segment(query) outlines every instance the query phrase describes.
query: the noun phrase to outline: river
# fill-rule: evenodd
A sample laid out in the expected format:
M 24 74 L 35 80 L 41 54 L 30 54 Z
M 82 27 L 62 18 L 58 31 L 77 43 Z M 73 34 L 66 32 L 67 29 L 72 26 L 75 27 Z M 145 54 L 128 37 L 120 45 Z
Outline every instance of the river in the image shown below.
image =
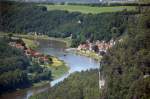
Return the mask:
M 51 83 L 49 84 L 45 84 L 42 86 L 38 87 L 34 87 L 23 89 L 8 93 L 6 93 L 1 96 L 0 95 L 0 99 L 30 99 L 28 98 L 32 95 L 34 95 L 41 92 L 47 91 L 50 87 L 50 85 L 53 86 L 58 83 L 62 81 L 66 78 L 71 74 L 77 71 L 86 71 L 84 70 L 99 68 L 99 63 L 96 61 L 88 57 L 83 56 L 74 54 L 72 53 L 65 52 L 64 48 L 65 49 L 66 48 L 64 43 L 59 42 L 57 41 L 53 41 L 41 40 L 40 42 L 39 40 L 40 46 L 41 47 L 37 50 L 43 53 L 55 56 L 62 60 L 68 65 L 70 69 L 69 69 L 68 73 L 65 74 L 61 77 L 55 80 L 51 81 Z

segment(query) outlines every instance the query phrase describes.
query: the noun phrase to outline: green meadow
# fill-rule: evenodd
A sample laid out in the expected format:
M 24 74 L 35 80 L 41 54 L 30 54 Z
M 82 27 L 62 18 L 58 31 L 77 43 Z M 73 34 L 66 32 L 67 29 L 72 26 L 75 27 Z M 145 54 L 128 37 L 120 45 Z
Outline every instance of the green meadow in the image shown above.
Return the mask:
M 48 10 L 48 11 L 55 10 L 65 10 L 71 12 L 79 12 L 87 14 L 88 13 L 96 14 L 100 13 L 113 12 L 123 11 L 125 9 L 128 11 L 132 11 L 136 9 L 136 7 L 134 6 L 120 6 L 106 7 L 96 7 L 81 5 L 56 5 L 44 4 L 40 4 L 40 6 L 46 6 Z

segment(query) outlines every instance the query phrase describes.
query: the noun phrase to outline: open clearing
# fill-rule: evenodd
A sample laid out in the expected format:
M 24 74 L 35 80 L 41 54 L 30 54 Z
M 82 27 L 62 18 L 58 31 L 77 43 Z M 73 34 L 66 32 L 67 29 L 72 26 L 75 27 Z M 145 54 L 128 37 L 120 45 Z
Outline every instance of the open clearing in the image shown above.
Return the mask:
M 48 11 L 55 10 L 63 10 L 71 12 L 76 12 L 87 13 L 85 14 L 89 13 L 96 14 L 100 13 L 113 12 L 123 11 L 125 9 L 128 11 L 132 11 L 136 9 L 136 7 L 134 6 L 121 6 L 107 7 L 96 7 L 81 5 L 57 5 L 43 4 L 38 5 L 41 6 L 46 6 L 48 10 Z

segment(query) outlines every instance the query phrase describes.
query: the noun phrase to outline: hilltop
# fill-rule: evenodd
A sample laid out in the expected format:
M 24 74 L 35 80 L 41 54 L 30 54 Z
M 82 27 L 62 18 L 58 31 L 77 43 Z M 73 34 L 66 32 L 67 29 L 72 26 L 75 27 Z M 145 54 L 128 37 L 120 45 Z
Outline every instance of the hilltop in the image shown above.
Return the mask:
M 99 3 L 99 0 L 6 0 L 9 1 L 17 1 L 21 2 L 19 1 L 24 2 L 44 2 L 57 3 L 67 2 L 70 3 Z
M 96 7 L 95 5 L 95 7 L 83 5 L 58 5 L 44 4 L 40 4 L 40 6 L 44 6 L 47 7 L 48 11 L 57 10 L 63 10 L 71 12 L 79 12 L 87 14 L 91 13 L 92 14 L 106 13 L 111 12 L 119 12 L 124 10 L 131 11 L 135 10 L 135 6 L 117 6 L 111 7 L 113 6 L 107 7 Z
M 43 2 L 56 3 L 74 3 L 83 4 L 87 4 L 96 3 L 94 4 L 103 3 L 132 3 L 137 1 L 139 0 L 6 0 L 9 1 L 15 1 L 28 2 Z

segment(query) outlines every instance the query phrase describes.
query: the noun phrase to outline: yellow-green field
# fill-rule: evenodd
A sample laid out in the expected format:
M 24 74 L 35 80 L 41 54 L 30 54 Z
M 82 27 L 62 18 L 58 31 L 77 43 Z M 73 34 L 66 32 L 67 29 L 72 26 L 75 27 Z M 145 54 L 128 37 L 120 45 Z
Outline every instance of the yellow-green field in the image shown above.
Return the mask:
M 127 9 L 127 11 L 131 11 L 136 9 L 136 7 L 134 6 L 121 6 L 107 7 L 96 7 L 81 5 L 52 5 L 48 4 L 50 5 L 46 4 L 41 4 L 38 6 L 46 6 L 47 7 L 49 11 L 54 10 L 65 10 L 70 12 L 74 12 L 89 13 L 96 14 L 100 13 L 109 12 L 113 12 L 124 11 L 122 10 Z
M 36 44 L 34 40 L 28 39 L 23 38 L 22 40 L 23 40 L 28 48 L 30 48 L 34 49 L 38 47 L 38 45 Z
M 64 63 L 64 61 L 58 59 L 57 57 L 51 56 L 53 64 L 52 62 L 52 64 L 48 64 L 47 67 L 51 69 L 49 70 L 51 70 L 53 79 L 56 79 L 60 77 L 66 73 L 68 72 L 69 68 L 67 65 L 67 64 Z
M 52 62 L 51 66 L 58 67 L 63 65 L 64 63 L 61 61 L 57 59 L 59 58 L 53 57 L 52 58 L 53 64 Z

